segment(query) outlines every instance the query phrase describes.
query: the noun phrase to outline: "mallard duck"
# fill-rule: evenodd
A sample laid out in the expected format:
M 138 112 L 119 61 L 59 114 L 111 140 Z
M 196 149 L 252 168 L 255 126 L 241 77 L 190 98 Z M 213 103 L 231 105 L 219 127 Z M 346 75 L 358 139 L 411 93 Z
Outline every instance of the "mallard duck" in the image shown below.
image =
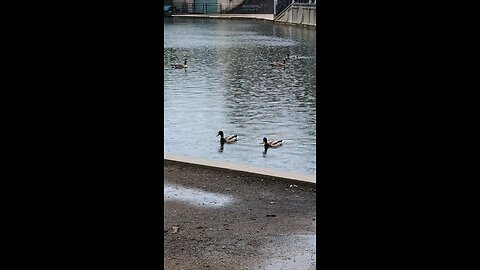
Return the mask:
M 184 59 L 184 64 L 171 64 L 171 67 L 177 69 L 186 69 L 187 67 L 187 59 Z
M 283 140 L 275 140 L 267 141 L 267 139 L 265 136 L 263 139 L 263 143 L 265 147 L 266 148 L 273 147 L 277 147 L 283 144 Z
M 232 143 L 236 141 L 237 141 L 237 139 L 238 135 L 229 135 L 225 137 L 224 138 L 224 134 L 223 131 L 219 131 L 217 135 L 217 136 L 221 136 L 220 141 L 222 144 L 227 143 Z
M 286 65 L 286 57 L 283 61 L 283 63 L 279 62 L 274 62 L 270 64 L 272 67 L 285 67 Z
M 298 56 L 296 55 L 290 55 L 288 52 L 287 55 L 286 59 L 298 59 Z

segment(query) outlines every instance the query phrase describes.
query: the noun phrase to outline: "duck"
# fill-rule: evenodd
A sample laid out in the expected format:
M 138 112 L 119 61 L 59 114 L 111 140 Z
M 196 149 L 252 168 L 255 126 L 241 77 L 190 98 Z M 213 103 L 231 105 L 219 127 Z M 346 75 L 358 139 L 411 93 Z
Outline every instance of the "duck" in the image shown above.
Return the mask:
M 171 67 L 177 69 L 186 69 L 187 67 L 187 59 L 184 59 L 184 64 L 171 64 Z
M 274 62 L 270 64 L 272 67 L 285 67 L 286 65 L 286 57 L 283 61 L 283 63 L 279 62 Z
M 265 147 L 265 148 L 276 147 L 281 146 L 283 144 L 283 140 L 274 140 L 268 141 L 266 137 L 263 138 L 263 143 Z
M 290 55 L 288 52 L 287 55 L 286 59 L 298 59 L 298 56 L 296 55 Z
M 229 135 L 224 137 L 224 135 L 223 131 L 219 131 L 217 135 L 217 136 L 221 136 L 220 140 L 221 144 L 228 143 L 232 143 L 236 141 L 237 141 L 238 135 Z

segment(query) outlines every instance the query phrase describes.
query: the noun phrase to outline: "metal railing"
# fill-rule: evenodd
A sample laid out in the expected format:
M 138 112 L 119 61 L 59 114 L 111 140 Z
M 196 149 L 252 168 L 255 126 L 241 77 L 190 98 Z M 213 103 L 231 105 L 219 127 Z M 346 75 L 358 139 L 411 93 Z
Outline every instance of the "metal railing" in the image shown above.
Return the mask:
M 217 4 L 205 3 L 199 4 L 183 3 L 179 5 L 172 5 L 174 14 L 218 14 L 223 13 L 221 6 L 221 4 Z

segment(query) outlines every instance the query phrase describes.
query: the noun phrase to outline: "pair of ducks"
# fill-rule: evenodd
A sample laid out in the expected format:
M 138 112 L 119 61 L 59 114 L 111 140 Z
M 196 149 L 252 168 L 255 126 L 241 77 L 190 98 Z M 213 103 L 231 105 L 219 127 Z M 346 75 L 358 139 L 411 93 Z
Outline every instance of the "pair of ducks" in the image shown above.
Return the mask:
M 298 56 L 294 55 L 290 55 L 288 52 L 287 55 L 283 60 L 283 64 L 282 62 L 274 62 L 270 64 L 273 67 L 286 67 L 286 60 L 298 59 Z
M 284 58 L 283 63 L 279 62 L 275 62 L 271 63 L 271 66 L 276 67 L 286 67 L 286 60 L 298 59 L 297 58 L 299 57 L 295 55 L 289 55 L 291 54 L 287 53 L 287 56 Z M 188 67 L 187 64 L 187 59 L 185 58 L 183 64 L 179 63 L 175 64 L 171 64 L 171 67 L 175 69 L 185 69 Z
M 217 136 L 221 136 L 220 141 L 221 144 L 230 143 L 236 142 L 237 140 L 238 135 L 232 135 L 224 136 L 224 135 L 223 131 L 219 131 L 217 135 Z M 283 140 L 274 140 L 268 141 L 266 137 L 263 138 L 263 143 L 265 148 L 276 147 L 277 147 L 283 144 Z

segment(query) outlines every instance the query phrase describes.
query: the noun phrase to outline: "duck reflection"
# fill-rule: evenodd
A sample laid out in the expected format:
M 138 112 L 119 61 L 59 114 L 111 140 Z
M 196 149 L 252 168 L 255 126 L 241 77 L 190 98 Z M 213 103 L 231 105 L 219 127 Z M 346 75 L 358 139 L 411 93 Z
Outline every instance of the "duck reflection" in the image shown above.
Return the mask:
M 220 142 L 220 148 L 219 146 L 218 152 L 221 152 L 219 153 L 223 152 L 224 148 L 224 143 L 222 142 Z
M 262 151 L 263 157 L 267 157 L 266 156 L 268 150 L 268 148 L 266 145 L 264 148 L 264 149 L 263 153 Z

